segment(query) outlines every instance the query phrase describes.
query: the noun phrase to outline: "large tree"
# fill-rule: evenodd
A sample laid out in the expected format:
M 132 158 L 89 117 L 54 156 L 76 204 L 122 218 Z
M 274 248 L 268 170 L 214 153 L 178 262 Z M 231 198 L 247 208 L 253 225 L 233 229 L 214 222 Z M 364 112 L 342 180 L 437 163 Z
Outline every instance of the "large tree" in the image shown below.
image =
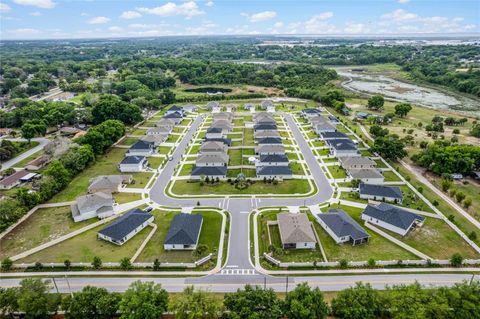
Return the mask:
M 317 319 L 326 318 L 328 311 L 327 303 L 325 303 L 323 293 L 317 288 L 313 289 L 306 283 L 298 284 L 295 289 L 287 294 L 284 305 L 284 312 L 289 319 Z
M 121 121 L 126 124 L 132 124 L 138 122 L 142 120 L 141 110 L 137 105 L 131 104 L 121 100 L 118 96 L 110 95 L 107 94 L 100 96 L 99 100 L 95 103 L 92 109 L 92 115 L 94 123 L 98 124 L 107 120 L 116 119 Z
M 385 158 L 394 161 L 401 159 L 407 155 L 404 142 L 396 135 L 389 135 L 385 136 L 377 137 L 374 142 L 372 149 L 375 152 L 377 152 Z
M 224 299 L 224 304 L 227 310 L 229 311 L 232 318 L 245 319 L 277 319 L 281 317 L 282 313 L 282 307 L 281 302 L 277 297 L 276 293 L 271 289 L 265 290 L 257 286 L 253 287 L 249 285 L 246 285 L 244 290 L 238 290 L 234 293 L 227 294 Z
M 406 103 L 403 103 L 395 105 L 395 114 L 401 117 L 404 117 L 412 110 L 412 106 L 410 104 Z
M 119 310 L 122 314 L 120 319 L 157 319 L 167 310 L 168 302 L 168 294 L 160 285 L 153 282 L 145 282 L 137 281 L 132 283 L 123 295 L 119 306 Z
M 368 99 L 367 106 L 368 108 L 376 110 L 380 110 L 384 108 L 384 97 L 380 95 L 374 95 Z
M 170 304 L 170 311 L 174 313 L 176 319 L 212 319 L 219 318 L 221 314 L 221 305 L 215 297 L 210 293 L 203 291 L 194 291 L 193 285 L 184 289 L 183 293 Z
M 357 283 L 355 287 L 350 288 L 340 291 L 336 297 L 332 301 L 332 311 L 335 317 L 349 319 L 373 319 L 381 317 L 384 313 L 384 301 L 377 290 L 375 290 L 368 284 Z
M 68 319 L 107 319 L 111 318 L 116 314 L 118 305 L 120 298 L 116 293 L 110 293 L 104 288 L 100 288 L 89 286 L 83 288 L 81 292 L 74 293 L 72 297 L 67 297 L 63 303 L 63 308 L 65 311 L 65 317 Z
M 37 278 L 28 278 L 21 281 L 17 299 L 19 310 L 25 312 L 25 318 L 30 319 L 37 319 L 48 318 L 50 314 L 57 311 L 60 300 L 60 296 L 56 294 L 50 293 L 49 281 L 43 281 Z

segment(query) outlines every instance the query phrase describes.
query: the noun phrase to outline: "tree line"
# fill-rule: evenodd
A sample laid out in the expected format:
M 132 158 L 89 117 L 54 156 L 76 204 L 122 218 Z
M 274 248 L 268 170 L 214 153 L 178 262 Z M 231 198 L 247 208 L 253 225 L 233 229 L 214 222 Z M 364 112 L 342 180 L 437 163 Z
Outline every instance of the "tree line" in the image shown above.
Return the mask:
M 324 295 L 318 288 L 312 288 L 306 283 L 299 284 L 281 299 L 274 290 L 248 285 L 232 293 L 226 293 L 222 301 L 212 293 L 188 287 L 179 295 L 170 295 L 158 283 L 134 281 L 123 294 L 109 292 L 104 288 L 86 286 L 81 291 L 66 295 L 49 292 L 53 288 L 50 281 L 29 278 L 22 280 L 19 287 L 9 288 L 0 288 L 0 310 L 4 316 L 22 312 L 26 318 L 43 319 L 62 310 L 66 319 L 106 319 L 119 317 L 123 319 L 156 319 L 167 313 L 172 314 L 178 319 L 276 319 L 280 318 L 297 319 L 321 319 L 331 315 L 336 318 L 361 319 L 389 318 L 396 319 L 410 318 L 435 319 L 447 319 L 452 318 L 472 319 L 480 317 L 480 283 L 476 281 L 457 283 L 450 287 L 423 287 L 418 283 L 387 287 L 385 291 L 374 290 L 369 284 L 359 283 L 352 287 L 338 292 L 328 304 Z

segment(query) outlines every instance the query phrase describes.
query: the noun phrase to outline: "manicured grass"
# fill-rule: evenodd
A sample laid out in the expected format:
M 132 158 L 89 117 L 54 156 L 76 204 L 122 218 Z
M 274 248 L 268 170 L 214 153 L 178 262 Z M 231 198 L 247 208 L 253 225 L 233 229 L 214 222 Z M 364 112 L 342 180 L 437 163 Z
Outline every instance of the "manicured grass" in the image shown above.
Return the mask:
M 363 203 L 368 203 L 368 200 L 360 198 L 359 193 L 355 192 L 342 192 L 341 195 L 341 199 L 351 201 Z
M 140 126 L 147 127 L 155 127 L 156 125 L 156 123 L 151 121 L 147 121 L 145 122 Z
M 91 262 L 95 256 L 100 257 L 103 262 L 119 262 L 122 258 L 126 257 L 130 258 L 140 246 L 145 239 L 152 228 L 148 226 L 120 247 L 114 244 L 97 238 L 97 233 L 107 225 L 101 225 L 65 241 L 22 259 L 20 261 L 25 263 L 32 262 L 64 262 L 67 258 L 72 262 Z
M 184 133 L 182 132 L 186 129 L 183 127 L 174 127 L 172 131 L 174 133 Z
M 251 156 L 255 155 L 255 151 L 254 149 L 246 148 L 241 149 L 243 150 L 243 155 L 253 155 Z
M 201 214 L 204 218 L 199 240 L 199 244 L 203 244 L 207 245 L 208 249 L 202 256 L 193 256 L 192 251 L 165 251 L 163 248 L 163 244 L 173 218 L 178 212 L 154 210 L 152 213 L 155 217 L 155 222 L 157 225 L 157 231 L 145 247 L 138 259 L 139 262 L 152 262 L 158 258 L 160 262 L 193 262 L 210 253 L 214 253 L 218 251 L 221 230 L 222 216 L 216 212 L 204 212 L 194 211 L 193 214 Z
M 333 162 L 338 162 L 338 159 L 334 157 L 329 157 L 331 158 L 325 158 L 321 159 L 324 160 L 322 161 L 326 163 Z
M 137 193 L 129 193 L 121 192 L 113 195 L 114 199 L 116 203 L 121 204 L 129 202 L 136 201 L 141 199 L 141 194 Z
M 200 145 L 196 145 L 192 146 L 188 152 L 189 155 L 193 155 L 198 153 L 200 148 Z
M 138 136 L 145 135 L 147 130 L 145 129 L 136 129 L 128 134 Z
M 320 140 L 318 140 L 313 142 L 312 142 L 314 147 L 321 147 L 326 145 L 324 141 Z
M 149 156 L 148 159 L 149 167 L 153 169 L 157 169 L 163 162 L 166 159 L 162 157 L 155 157 Z
M 240 190 L 226 182 L 221 182 L 215 185 L 205 184 L 201 187 L 200 182 L 194 181 L 177 180 L 174 184 L 172 191 L 175 194 L 181 194 L 183 195 L 188 194 L 192 195 L 211 194 L 293 194 L 303 194 L 310 191 L 310 186 L 307 180 L 287 180 L 280 182 L 276 185 L 272 183 L 263 184 L 263 181 L 257 181 L 246 189 Z M 232 175 L 232 177 L 236 177 L 236 175 Z
M 318 154 L 321 156 L 328 156 L 330 153 L 329 149 L 319 149 L 321 150 L 317 150 Z
M 145 186 L 153 175 L 152 173 L 148 172 L 141 172 L 137 173 L 128 173 L 132 175 L 134 179 L 134 183 L 130 184 L 127 185 L 128 188 L 141 188 L 145 187 Z
M 159 154 L 168 154 L 168 153 L 172 148 L 173 147 L 167 146 L 160 146 L 158 149 Z
M 470 179 L 471 180 L 464 180 L 460 182 L 455 182 L 451 188 L 452 189 L 456 189 L 458 194 L 459 191 L 466 195 L 466 198 L 471 198 L 472 202 L 471 206 L 467 209 L 461 204 L 458 205 L 463 206 L 463 209 L 467 211 L 478 220 L 480 220 L 480 184 L 474 180 Z M 432 182 L 437 188 L 441 190 L 441 177 L 436 177 Z M 456 199 L 449 196 L 452 200 L 456 201 Z
M 384 171 L 383 174 L 384 178 L 385 176 L 385 181 L 394 182 L 399 182 L 402 180 L 392 171 Z
M 118 144 L 120 145 L 124 145 L 128 146 L 132 145 L 140 139 L 138 138 L 130 137 L 126 137 Z
M 286 154 L 289 160 L 291 161 L 295 161 L 299 160 L 299 156 L 296 154 L 298 153 L 288 152 Z
M 242 150 L 240 149 L 230 149 L 228 150 L 229 160 L 229 166 L 233 166 L 242 165 Z
M 422 227 L 413 230 L 403 237 L 399 235 L 384 229 L 382 229 L 394 237 L 400 240 L 431 257 L 437 259 L 450 259 L 454 253 L 459 253 L 465 258 L 472 259 L 476 259 L 480 258 L 480 255 L 452 229 L 447 225 L 444 221 L 427 217 Z
M 247 146 L 255 146 L 254 139 L 253 129 L 244 129 L 243 132 L 243 141 L 242 145 Z
M 345 258 L 348 261 L 366 261 L 372 258 L 376 260 L 389 260 L 398 259 L 402 260 L 411 259 L 418 259 L 417 257 L 370 230 L 364 228 L 370 236 L 369 243 L 355 246 L 347 243 L 340 245 L 337 244 L 319 224 L 315 222 L 314 224 L 321 243 L 325 251 L 327 257 L 329 261 L 338 261 Z M 363 222 L 360 217 L 362 209 L 346 206 L 339 206 L 343 210 L 353 218 L 362 226 Z M 323 212 L 328 211 L 327 207 L 322 209 Z
M 175 143 L 180 139 L 180 135 L 174 135 L 170 134 L 165 142 L 168 143 Z
M 402 192 L 404 197 L 402 203 L 397 205 L 406 207 L 423 211 L 433 213 L 433 210 L 422 200 L 406 185 L 401 185 L 400 188 Z
M 70 206 L 61 206 L 63 207 L 43 208 L 38 210 L 26 220 L 6 236 L 2 240 L 0 247 L 0 258 L 2 259 L 16 255 L 57 238 L 95 222 L 99 220 L 95 218 L 89 220 L 76 223 L 72 220 Z
M 327 167 L 328 169 L 331 173 L 333 178 L 336 179 L 341 179 L 346 178 L 347 175 L 345 170 L 339 166 L 337 165 L 333 165 L 335 166 L 329 166 Z
M 307 133 L 307 137 L 314 140 L 318 138 L 318 135 L 312 131 L 308 131 Z
M 387 166 L 382 160 L 378 159 L 377 159 L 375 160 L 374 160 L 377 165 L 376 167 L 379 168 L 386 168 Z
M 290 166 L 294 175 L 305 175 L 305 173 L 303 169 L 302 164 L 298 163 L 291 163 Z
M 244 124 L 244 118 L 240 117 L 236 117 L 238 118 L 234 118 L 233 123 L 234 126 L 243 126 Z
M 184 164 L 182 167 L 181 172 L 180 170 L 179 176 L 186 176 L 190 175 L 193 168 L 193 164 Z

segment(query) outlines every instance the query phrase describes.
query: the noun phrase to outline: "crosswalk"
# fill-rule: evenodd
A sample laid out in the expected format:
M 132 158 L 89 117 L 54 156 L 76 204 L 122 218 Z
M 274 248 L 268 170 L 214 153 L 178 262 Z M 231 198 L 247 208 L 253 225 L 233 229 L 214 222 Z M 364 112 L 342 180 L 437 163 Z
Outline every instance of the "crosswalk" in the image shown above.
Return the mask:
M 222 275 L 246 275 L 257 275 L 257 274 L 254 269 L 222 269 L 220 273 Z

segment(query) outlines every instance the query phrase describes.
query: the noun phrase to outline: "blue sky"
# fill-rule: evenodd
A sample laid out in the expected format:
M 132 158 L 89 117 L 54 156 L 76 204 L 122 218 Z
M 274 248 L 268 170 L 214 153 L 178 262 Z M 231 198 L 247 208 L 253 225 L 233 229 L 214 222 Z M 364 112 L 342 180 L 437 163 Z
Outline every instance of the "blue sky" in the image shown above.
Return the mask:
M 128 0 L 0 0 L 0 39 L 88 38 L 105 37 L 134 37 L 178 35 L 249 34 L 303 34 L 336 35 L 404 34 L 447 33 L 463 34 L 480 32 L 480 0 L 461 1 L 431 0 L 378 0 L 374 1 L 352 0 L 300 0 L 294 1 L 278 0 L 237 1 L 233 0 L 138 1 Z

